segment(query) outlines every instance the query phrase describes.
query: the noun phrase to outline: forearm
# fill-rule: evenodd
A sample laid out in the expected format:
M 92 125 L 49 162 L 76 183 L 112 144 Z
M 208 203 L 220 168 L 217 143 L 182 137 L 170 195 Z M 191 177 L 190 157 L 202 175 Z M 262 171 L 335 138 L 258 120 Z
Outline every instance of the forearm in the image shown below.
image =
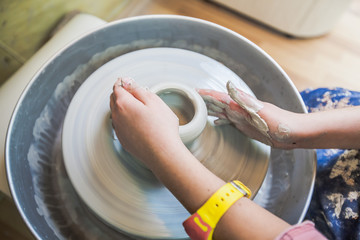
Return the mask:
M 299 124 L 299 129 L 303 131 L 299 131 L 299 137 L 303 141 L 299 142 L 299 147 L 308 148 L 353 148 L 357 149 L 360 148 L 360 107 L 352 107 L 326 111 L 307 114 L 303 116 L 303 120 L 304 124 Z
M 360 148 L 360 107 L 352 107 L 350 108 L 346 108 L 306 114 L 299 114 L 297 124 L 297 126 L 294 126 L 296 139 L 297 140 L 296 144 L 298 148 L 344 148 L 342 149 L 351 148 Z
M 203 205 L 225 182 L 213 174 L 208 170 L 183 146 L 181 146 L 171 152 L 162 152 L 158 154 L 158 158 L 152 170 L 159 179 L 174 195 L 190 213 L 193 213 Z M 268 212 L 268 211 L 260 207 L 248 199 L 243 197 L 239 200 L 224 214 L 215 230 L 214 235 L 214 239 L 272 239 L 289 226 L 286 222 Z M 258 229 L 262 229 L 261 233 Z
M 268 124 L 273 142 L 273 146 L 279 148 L 315 148 L 360 148 L 360 107 L 353 107 L 306 114 L 300 114 L 287 111 L 279 108 L 269 106 L 260 111 L 260 113 Z M 268 116 L 274 116 L 278 116 L 275 118 L 271 118 Z
M 173 194 L 190 213 L 195 213 L 197 209 L 201 207 L 212 194 L 226 182 L 217 177 L 201 164 L 181 142 L 176 145 L 162 149 L 154 154 L 154 158 L 148 166 L 155 175 Z

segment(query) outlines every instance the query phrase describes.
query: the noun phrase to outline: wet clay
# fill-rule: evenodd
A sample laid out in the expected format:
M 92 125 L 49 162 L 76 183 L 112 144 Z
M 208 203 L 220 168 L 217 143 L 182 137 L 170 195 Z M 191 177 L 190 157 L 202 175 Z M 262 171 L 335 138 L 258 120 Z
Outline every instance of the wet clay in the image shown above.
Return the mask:
M 166 91 L 168 92 L 162 92 L 158 94 L 161 99 L 165 102 L 176 115 L 178 117 L 180 126 L 184 125 L 190 122 L 194 116 L 195 110 L 193 105 L 190 100 L 180 93 Z

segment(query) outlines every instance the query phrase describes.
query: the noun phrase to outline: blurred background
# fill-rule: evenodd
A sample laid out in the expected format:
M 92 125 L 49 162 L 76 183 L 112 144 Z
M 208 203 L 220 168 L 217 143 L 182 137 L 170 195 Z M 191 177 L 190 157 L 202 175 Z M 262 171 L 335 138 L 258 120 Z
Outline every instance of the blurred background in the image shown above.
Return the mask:
M 188 0 L 184 1 L 176 0 L 76 0 L 69 1 L 57 0 L 0 0 L 0 88 L 18 70 L 50 39 L 55 36 L 57 31 L 78 13 L 88 13 L 109 22 L 128 17 L 149 14 L 172 14 L 189 16 L 211 21 L 237 32 L 256 44 L 271 56 L 287 73 L 299 91 L 309 88 L 328 87 L 341 87 L 360 92 L 360 0 L 270 0 Z M 0 192 L 0 239 L 33 239 L 19 215 L 10 197 Z

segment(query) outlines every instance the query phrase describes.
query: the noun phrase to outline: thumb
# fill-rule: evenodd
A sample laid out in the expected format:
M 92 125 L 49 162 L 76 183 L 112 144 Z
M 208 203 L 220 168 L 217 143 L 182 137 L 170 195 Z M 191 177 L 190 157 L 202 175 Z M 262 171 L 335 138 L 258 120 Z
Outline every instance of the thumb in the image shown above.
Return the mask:
M 248 112 L 251 112 L 256 113 L 261 110 L 264 106 L 261 101 L 241 90 L 235 87 L 235 85 L 230 81 L 228 81 L 226 86 L 229 95 L 237 104 Z
M 228 81 L 227 83 L 227 87 L 228 93 L 233 100 L 242 108 L 249 114 L 250 118 L 247 118 L 248 123 L 255 127 L 257 129 L 264 135 L 270 138 L 269 134 L 269 130 L 268 126 L 266 122 L 258 113 L 264 106 L 261 101 L 258 100 L 254 97 L 235 87 L 232 82 Z

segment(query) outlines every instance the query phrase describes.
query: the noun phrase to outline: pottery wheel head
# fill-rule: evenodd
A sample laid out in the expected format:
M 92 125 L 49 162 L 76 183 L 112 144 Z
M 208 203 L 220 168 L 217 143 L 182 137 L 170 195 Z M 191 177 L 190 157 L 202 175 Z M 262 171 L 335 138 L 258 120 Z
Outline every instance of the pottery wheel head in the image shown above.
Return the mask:
M 173 196 L 140 161 L 135 159 L 123 149 L 117 139 L 113 138 L 110 116 L 109 99 L 113 85 L 117 78 L 123 76 L 129 76 L 135 79 L 139 85 L 150 87 L 163 83 L 178 83 L 191 88 L 205 88 L 220 91 L 226 91 L 226 82 L 230 80 L 243 89 L 247 89 L 248 93 L 253 94 L 243 81 L 235 74 L 222 64 L 206 56 L 186 50 L 171 48 L 152 48 L 132 52 L 114 59 L 101 67 L 90 76 L 80 88 L 70 103 L 63 126 L 63 152 L 66 169 L 73 185 L 79 195 L 88 207 L 101 219 L 117 229 L 130 235 L 151 238 L 179 239 L 187 237 L 181 223 L 190 215 Z M 270 147 L 246 137 L 231 126 L 214 126 L 212 117 L 207 117 L 204 129 L 196 139 L 188 145 L 191 152 L 211 171 L 226 181 L 237 179 L 245 183 L 252 190 L 254 197 L 261 186 L 267 170 L 270 153 Z M 171 102 L 176 106 L 178 100 L 174 97 Z M 194 116 L 189 116 L 184 122 L 188 121 Z M 190 115 L 185 111 L 184 116 Z

